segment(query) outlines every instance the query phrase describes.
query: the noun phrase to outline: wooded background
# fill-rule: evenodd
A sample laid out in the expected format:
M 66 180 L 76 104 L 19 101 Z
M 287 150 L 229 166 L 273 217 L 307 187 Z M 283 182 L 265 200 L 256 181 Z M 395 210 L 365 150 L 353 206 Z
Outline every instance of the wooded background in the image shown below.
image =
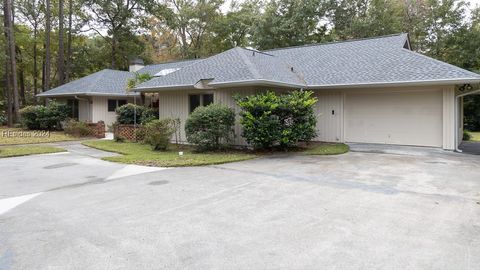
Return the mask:
M 18 109 L 30 104 L 37 104 L 36 94 L 105 68 L 127 70 L 130 59 L 138 57 L 144 60 L 146 64 L 172 60 L 207 57 L 236 46 L 251 47 L 261 50 L 282 47 L 357 38 L 363 38 L 405 32 L 410 34 L 413 50 L 475 72 L 480 72 L 480 8 L 458 0 L 250 0 L 226 3 L 221 0 L 2 0 L 3 20 L 0 47 L 5 53 L 0 55 L 0 122 L 2 117 L 12 123 L 18 119 Z M 466 114 L 480 118 L 480 97 L 476 96 L 466 100 Z

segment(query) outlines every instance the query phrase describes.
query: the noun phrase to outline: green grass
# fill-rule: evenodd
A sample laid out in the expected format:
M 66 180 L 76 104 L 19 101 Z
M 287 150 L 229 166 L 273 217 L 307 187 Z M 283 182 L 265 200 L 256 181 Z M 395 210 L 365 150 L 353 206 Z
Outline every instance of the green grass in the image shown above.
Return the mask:
M 66 150 L 60 148 L 49 146 L 10 146 L 6 147 L 1 147 L 0 150 L 0 158 L 31 155 L 38 154 L 54 153 L 61 152 L 65 152 Z
M 256 155 L 238 151 L 218 152 L 200 153 L 192 152 L 190 147 L 185 146 L 181 146 L 182 150 L 177 150 L 175 146 L 171 146 L 171 150 L 163 151 L 153 151 L 149 145 L 137 143 L 108 141 L 103 140 L 101 141 L 89 141 L 83 142 L 84 145 L 101 150 L 122 154 L 119 156 L 102 158 L 105 160 L 122 163 L 143 165 L 150 166 L 173 167 L 192 166 L 197 166 L 217 164 L 247 160 L 255 158 Z M 182 151 L 184 152 L 183 156 L 179 156 L 178 151 Z
M 478 132 L 469 132 L 471 131 L 467 132 L 471 135 L 471 137 L 470 141 L 475 141 L 480 142 L 480 132 L 476 131 Z
M 56 131 L 48 132 L 42 131 L 38 131 L 24 130 L 20 128 L 11 128 L 2 126 L 0 129 L 0 145 L 5 145 L 28 144 L 47 143 L 63 141 L 79 140 L 77 138 L 67 135 L 63 132 Z
M 341 143 L 319 143 L 313 145 L 303 152 L 304 154 L 311 155 L 334 155 L 346 153 L 349 151 L 349 146 L 345 144 Z

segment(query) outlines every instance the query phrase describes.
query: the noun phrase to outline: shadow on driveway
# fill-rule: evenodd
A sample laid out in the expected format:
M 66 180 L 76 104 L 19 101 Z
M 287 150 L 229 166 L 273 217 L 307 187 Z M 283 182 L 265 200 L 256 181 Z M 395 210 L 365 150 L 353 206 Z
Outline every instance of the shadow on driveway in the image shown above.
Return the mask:
M 476 142 L 466 141 L 461 144 L 459 148 L 465 153 L 470 154 L 476 155 L 480 155 L 480 142 Z

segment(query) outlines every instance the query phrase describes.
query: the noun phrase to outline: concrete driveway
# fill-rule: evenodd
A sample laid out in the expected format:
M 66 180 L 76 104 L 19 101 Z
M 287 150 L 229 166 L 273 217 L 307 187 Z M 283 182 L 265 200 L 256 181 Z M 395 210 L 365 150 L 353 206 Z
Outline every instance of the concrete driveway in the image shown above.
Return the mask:
M 434 151 L 390 154 L 354 152 L 332 157 L 308 156 L 280 156 L 215 166 L 171 169 L 148 172 L 141 168 L 105 162 L 92 157 L 101 153 L 88 154 L 81 150 L 74 153 L 0 159 L 0 204 L 14 197 L 31 194 L 36 196 L 21 196 L 17 206 L 0 214 L 0 269 L 480 269 L 480 157 Z

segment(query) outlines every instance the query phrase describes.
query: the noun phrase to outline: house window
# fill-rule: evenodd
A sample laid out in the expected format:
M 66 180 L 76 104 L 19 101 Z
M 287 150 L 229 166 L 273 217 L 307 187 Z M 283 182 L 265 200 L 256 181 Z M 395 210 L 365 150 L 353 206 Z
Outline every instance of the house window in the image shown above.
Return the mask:
M 108 99 L 108 112 L 115 112 L 116 108 L 117 108 L 123 105 L 127 104 L 127 102 L 126 100 L 122 100 Z
M 190 113 L 194 111 L 197 107 L 202 106 L 206 106 L 213 103 L 213 94 L 197 94 L 193 95 L 189 95 L 189 109 Z
M 69 118 L 70 117 L 74 119 L 78 119 L 79 115 L 79 101 L 76 99 L 68 99 L 67 102 L 67 106 L 69 114 Z

